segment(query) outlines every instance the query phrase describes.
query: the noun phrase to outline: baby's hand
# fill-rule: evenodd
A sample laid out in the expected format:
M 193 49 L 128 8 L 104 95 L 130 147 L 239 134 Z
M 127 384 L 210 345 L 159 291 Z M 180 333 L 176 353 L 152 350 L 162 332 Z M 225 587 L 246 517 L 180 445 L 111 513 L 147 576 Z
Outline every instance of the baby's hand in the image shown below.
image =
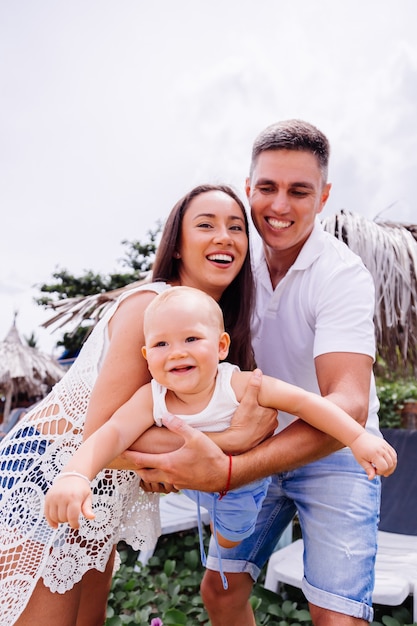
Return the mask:
M 65 476 L 55 482 L 46 494 L 44 512 L 47 521 L 52 528 L 57 528 L 59 523 L 68 522 L 71 527 L 75 529 L 79 528 L 79 517 L 81 513 L 88 519 L 94 519 L 94 514 L 92 508 L 92 501 L 91 490 L 85 479 L 74 476 Z
M 364 468 L 370 480 L 377 475 L 388 476 L 394 472 L 397 464 L 397 455 L 395 449 L 387 442 L 383 438 L 364 432 L 356 438 L 354 442 L 350 446 L 356 459 Z

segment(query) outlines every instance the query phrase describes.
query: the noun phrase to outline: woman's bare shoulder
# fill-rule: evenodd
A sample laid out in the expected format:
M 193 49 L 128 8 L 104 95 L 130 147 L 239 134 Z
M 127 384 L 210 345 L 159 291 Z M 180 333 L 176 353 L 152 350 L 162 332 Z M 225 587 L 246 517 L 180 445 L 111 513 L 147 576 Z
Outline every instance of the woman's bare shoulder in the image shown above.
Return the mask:
M 142 324 L 144 311 L 150 303 L 156 296 L 157 292 L 150 287 L 149 289 L 138 291 L 127 296 L 120 302 L 109 323 L 109 330 L 112 331 L 120 325 L 124 325 L 130 321 L 134 323 Z

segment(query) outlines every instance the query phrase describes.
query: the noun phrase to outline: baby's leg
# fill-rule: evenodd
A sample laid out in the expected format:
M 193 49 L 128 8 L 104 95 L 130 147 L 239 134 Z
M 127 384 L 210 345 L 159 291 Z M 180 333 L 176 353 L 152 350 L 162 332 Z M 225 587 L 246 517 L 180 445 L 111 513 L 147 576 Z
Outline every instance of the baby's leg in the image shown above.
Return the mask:
M 240 541 L 232 541 L 228 539 L 223 536 L 217 531 L 217 539 L 220 546 L 224 548 L 231 548 L 235 547 L 240 544 Z M 213 524 L 214 523 L 210 522 L 210 528 L 213 535 L 214 533 Z

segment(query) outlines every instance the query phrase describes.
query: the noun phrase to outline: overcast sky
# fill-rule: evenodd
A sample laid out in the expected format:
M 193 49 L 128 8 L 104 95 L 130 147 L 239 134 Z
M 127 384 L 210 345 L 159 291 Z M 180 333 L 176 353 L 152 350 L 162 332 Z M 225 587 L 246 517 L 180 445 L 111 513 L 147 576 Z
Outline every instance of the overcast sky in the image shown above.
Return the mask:
M 75 274 L 90 270 L 106 273 L 122 269 L 118 262 L 124 252 L 121 241 L 145 238 L 148 231 L 165 218 L 175 201 L 193 185 L 203 182 L 228 182 L 242 194 L 253 139 L 260 130 L 276 120 L 298 117 L 314 123 L 329 136 L 332 147 L 330 178 L 334 187 L 324 215 L 345 209 L 373 218 L 380 214 L 384 219 L 417 223 L 414 181 L 417 174 L 417 2 L 411 0 L 161 0 L 0 0 L 0 195 L 1 217 L 0 269 L 0 340 L 5 336 L 18 309 L 17 327 L 23 336 L 35 332 L 41 348 L 49 352 L 61 335 L 40 329 L 39 324 L 50 315 L 30 303 L 39 292 L 33 285 L 51 281 L 54 270 L 64 268 Z

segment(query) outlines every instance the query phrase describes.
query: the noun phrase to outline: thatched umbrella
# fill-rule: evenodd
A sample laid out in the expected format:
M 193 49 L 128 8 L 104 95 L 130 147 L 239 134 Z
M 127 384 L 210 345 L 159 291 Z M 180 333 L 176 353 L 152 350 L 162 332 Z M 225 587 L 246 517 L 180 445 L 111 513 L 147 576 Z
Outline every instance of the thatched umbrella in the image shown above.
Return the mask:
M 374 278 L 376 289 L 375 327 L 378 353 L 394 373 L 404 374 L 417 373 L 417 226 L 397 223 L 371 221 L 360 215 L 343 211 L 323 219 L 323 225 L 326 230 L 343 241 L 355 252 L 359 255 Z M 56 323 L 60 327 L 71 323 L 74 328 L 87 319 L 96 323 L 106 310 L 122 292 L 135 286 L 140 283 L 133 283 L 126 287 L 112 291 L 89 296 L 57 301 L 49 306 L 57 310 L 56 315 L 44 324 L 45 327 Z
M 417 375 L 417 226 L 390 222 L 371 221 L 357 214 L 342 211 L 323 220 L 324 228 L 338 238 L 342 240 L 356 253 L 360 256 L 373 277 L 376 291 L 375 327 L 378 353 L 391 371 L 407 375 Z
M 6 397 L 3 418 L 6 424 L 10 411 L 13 397 L 20 393 L 25 394 L 30 398 L 37 399 L 44 397 L 51 386 L 61 379 L 65 371 L 52 357 L 22 342 L 16 327 L 16 317 L 4 341 L 0 342 L 0 392 Z

